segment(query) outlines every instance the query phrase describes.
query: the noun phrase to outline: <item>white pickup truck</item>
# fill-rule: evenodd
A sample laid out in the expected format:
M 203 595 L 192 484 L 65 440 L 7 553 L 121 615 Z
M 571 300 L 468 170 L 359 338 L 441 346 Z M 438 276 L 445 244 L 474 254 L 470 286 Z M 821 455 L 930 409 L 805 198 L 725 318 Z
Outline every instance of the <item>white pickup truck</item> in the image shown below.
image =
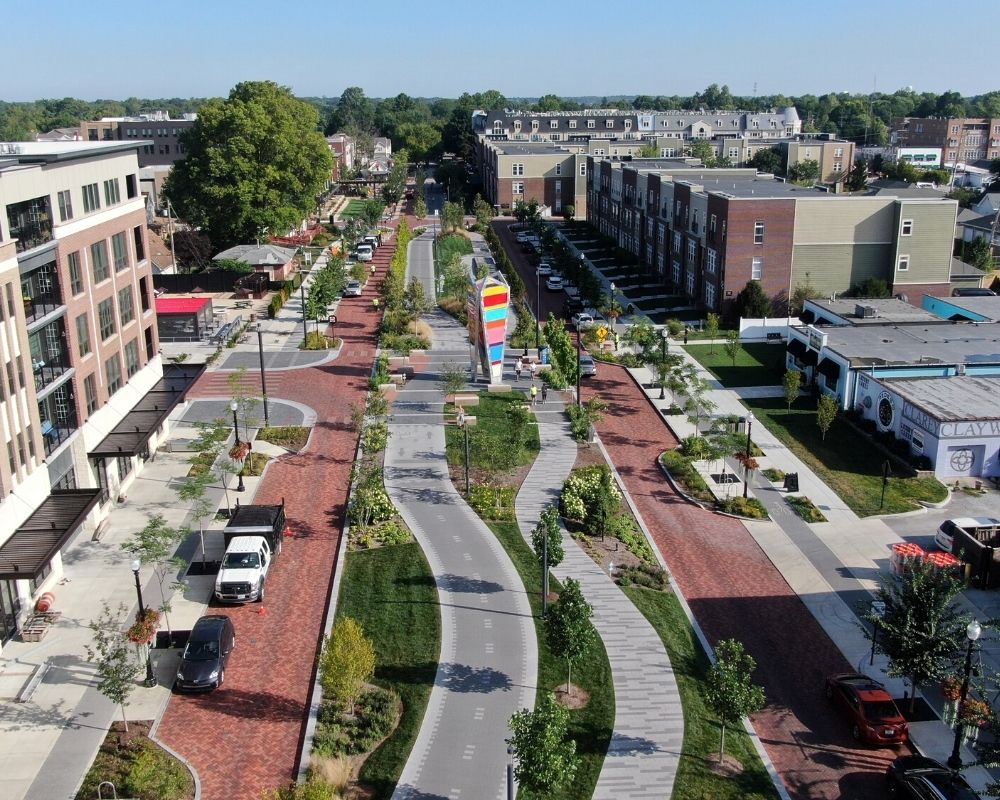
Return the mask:
M 226 549 L 215 584 L 215 598 L 222 602 L 260 602 L 264 600 L 266 578 L 274 555 L 266 539 L 261 536 L 237 536 L 232 539 Z

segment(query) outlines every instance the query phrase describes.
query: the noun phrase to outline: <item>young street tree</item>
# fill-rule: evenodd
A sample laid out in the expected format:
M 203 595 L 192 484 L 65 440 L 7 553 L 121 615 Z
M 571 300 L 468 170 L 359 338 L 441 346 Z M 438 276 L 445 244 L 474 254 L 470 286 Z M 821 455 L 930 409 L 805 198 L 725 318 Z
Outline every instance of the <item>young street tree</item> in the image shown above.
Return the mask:
M 155 513 L 149 519 L 145 527 L 120 545 L 122 549 L 144 564 L 153 567 L 160 594 L 161 604 L 159 610 L 163 612 L 168 634 L 172 636 L 168 613 L 171 608 L 165 593 L 168 580 L 171 574 L 175 574 L 187 564 L 183 559 L 175 558 L 174 553 L 188 531 L 173 528 L 167 525 L 164 516 Z M 175 580 L 170 587 L 179 585 Z
M 739 333 L 735 330 L 727 331 L 724 347 L 726 353 L 730 358 L 733 366 L 735 367 L 737 358 L 741 349 L 741 345 Z
M 866 608 L 862 619 L 872 624 L 861 626 L 866 637 L 872 639 L 872 625 L 878 629 L 876 649 L 889 658 L 887 673 L 891 677 L 908 679 L 911 685 L 911 711 L 918 687 L 939 680 L 953 670 L 964 646 L 967 621 L 954 601 L 963 589 L 961 581 L 923 561 L 912 561 L 902 577 L 884 576 L 876 597 L 884 604 L 884 612 L 880 615 Z
M 592 614 L 592 608 L 583 597 L 579 582 L 568 577 L 557 601 L 550 609 L 545 621 L 545 629 L 546 639 L 553 654 L 566 660 L 567 664 L 567 695 L 572 693 L 571 676 L 572 663 L 586 653 L 594 641 L 595 631 L 590 621 Z
M 364 634 L 362 626 L 355 620 L 349 617 L 344 617 L 336 622 L 323 646 L 319 667 L 324 694 L 340 703 L 349 713 L 353 713 L 354 703 L 363 686 L 373 676 L 376 663 L 374 645 Z
M 782 383 L 784 396 L 789 412 L 791 406 L 799 396 L 801 385 L 802 372 L 794 369 L 790 369 L 785 372 Z
M 720 322 L 719 315 L 713 313 L 709 313 L 706 318 L 704 330 L 706 336 L 709 340 L 709 350 L 710 354 L 714 354 L 714 340 L 718 337 L 720 326 Z
M 550 505 L 543 510 L 539 521 L 532 533 L 532 546 L 543 572 L 542 590 L 543 604 L 543 615 L 547 610 L 547 601 L 549 589 L 549 569 L 558 565 L 562 562 L 564 555 L 558 516 L 558 506 Z
M 140 666 L 134 655 L 134 646 L 125 635 L 127 609 L 123 603 L 114 609 L 104 602 L 99 618 L 88 625 L 94 635 L 93 643 L 85 646 L 88 661 L 95 664 L 100 680 L 97 687 L 99 692 L 120 707 L 126 732 L 128 732 L 128 723 L 125 710 L 131 694 L 135 687 L 135 679 Z
M 319 117 L 315 107 L 294 97 L 289 89 L 269 81 L 237 83 L 226 99 L 211 99 L 200 107 L 196 123 L 182 138 L 186 151 L 186 157 L 176 163 L 163 190 L 181 216 L 188 222 L 207 231 L 215 251 L 256 240 L 264 230 L 285 232 L 300 223 L 314 208 L 316 195 L 322 191 L 332 171 L 332 156 L 319 128 Z
M 818 400 L 816 421 L 821 432 L 821 436 L 824 442 L 827 434 L 837 415 L 838 407 L 835 399 L 831 396 L 827 394 L 822 394 Z
M 719 760 L 723 762 L 726 727 L 737 725 L 745 717 L 761 709 L 765 703 L 764 689 L 752 682 L 752 674 L 757 665 L 755 659 L 744 651 L 743 644 L 731 639 L 718 642 L 715 649 L 716 661 L 708 671 L 706 697 L 709 707 L 718 717 L 721 724 Z
M 534 711 L 523 710 L 514 714 L 508 723 L 513 736 L 506 741 L 513 748 L 515 763 L 514 774 L 519 784 L 536 796 L 544 797 L 572 782 L 577 769 L 576 742 L 567 736 L 570 711 L 558 703 L 551 692 L 543 692 L 539 698 Z
M 751 279 L 738 294 L 736 300 L 736 309 L 739 316 L 745 318 L 763 318 L 772 315 L 772 301 L 764 292 L 759 281 Z

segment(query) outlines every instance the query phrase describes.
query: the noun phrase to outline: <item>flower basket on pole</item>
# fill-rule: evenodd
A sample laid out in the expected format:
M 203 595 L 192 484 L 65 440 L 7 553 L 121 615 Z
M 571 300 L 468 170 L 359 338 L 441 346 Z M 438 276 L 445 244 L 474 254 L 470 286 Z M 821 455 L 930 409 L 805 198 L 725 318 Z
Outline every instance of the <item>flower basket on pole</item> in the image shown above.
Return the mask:
M 132 642 L 138 645 L 150 643 L 157 632 L 160 614 L 157 610 L 148 607 L 144 611 L 141 619 L 135 622 L 126 632 L 126 637 Z
M 237 461 L 241 461 L 245 459 L 251 450 L 251 446 L 249 442 L 242 442 L 242 441 L 230 448 L 229 455 L 230 458 Z

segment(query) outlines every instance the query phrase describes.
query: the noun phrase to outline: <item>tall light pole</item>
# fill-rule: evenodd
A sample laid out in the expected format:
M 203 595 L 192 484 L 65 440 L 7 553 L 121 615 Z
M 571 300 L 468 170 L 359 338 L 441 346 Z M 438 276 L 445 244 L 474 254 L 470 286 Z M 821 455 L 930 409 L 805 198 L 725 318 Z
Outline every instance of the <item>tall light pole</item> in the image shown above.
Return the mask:
M 514 800 L 514 789 L 513 766 L 513 758 L 514 752 L 512 746 L 508 745 L 507 750 L 507 766 L 506 770 L 507 778 L 507 800 Z
M 663 362 L 663 375 L 666 376 L 666 361 L 669 348 L 668 335 L 670 334 L 666 326 L 661 329 L 661 358 Z M 660 400 L 665 400 L 665 379 L 661 383 Z
M 241 444 L 239 434 L 237 413 L 239 406 L 238 401 L 234 400 L 230 404 L 230 408 L 232 412 L 233 416 L 235 443 L 237 447 Z M 243 477 L 243 471 L 246 459 L 244 458 L 241 464 L 238 476 L 238 484 L 236 488 L 237 493 L 245 491 L 245 487 Z
M 536 268 L 536 300 L 535 315 L 536 319 L 535 332 L 536 351 L 540 348 L 540 278 Z
M 307 321 L 307 311 L 305 291 L 304 285 L 300 285 L 300 293 L 302 308 L 302 319 L 304 339 L 304 347 L 308 340 Z
M 263 350 L 262 331 L 262 325 L 259 321 L 256 325 L 256 330 L 258 342 L 260 372 L 261 376 L 264 419 L 264 428 L 269 427 L 269 414 L 265 367 Z
M 469 437 L 467 420 L 463 410 L 460 410 L 457 417 L 457 423 L 463 431 L 464 437 L 464 460 L 465 482 L 465 495 L 467 499 L 470 495 L 470 460 Z
M 752 448 L 751 435 L 752 425 L 754 418 L 753 413 L 749 411 L 745 419 L 747 426 L 746 455 L 749 463 L 751 457 L 751 446 Z M 748 465 L 746 471 L 743 490 L 743 499 L 747 498 L 748 494 L 748 485 L 751 472 Z
M 139 574 L 141 562 L 137 559 L 132 562 L 131 567 L 133 572 L 137 594 L 138 607 L 136 617 L 137 623 L 141 623 L 145 616 L 146 611 L 143 598 Z M 146 665 L 145 663 L 146 673 L 144 684 L 148 688 L 156 685 L 155 677 L 153 673 L 149 649 L 147 644 Z
M 963 766 L 960 751 L 965 726 L 961 719 L 961 709 L 967 698 L 972 667 L 972 657 L 974 646 L 981 633 L 981 624 L 974 618 L 968 625 L 966 631 L 968 643 L 958 708 L 959 712 L 959 718 L 956 722 L 955 735 L 952 752 L 947 761 L 947 766 L 955 771 Z

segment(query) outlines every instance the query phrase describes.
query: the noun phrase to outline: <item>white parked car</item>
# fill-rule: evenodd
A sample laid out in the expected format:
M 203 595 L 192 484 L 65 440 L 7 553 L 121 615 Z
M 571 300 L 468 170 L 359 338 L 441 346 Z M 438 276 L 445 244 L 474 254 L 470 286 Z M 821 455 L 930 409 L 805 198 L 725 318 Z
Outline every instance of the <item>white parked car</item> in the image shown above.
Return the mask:
M 356 254 L 357 260 L 361 262 L 370 262 L 373 257 L 373 251 L 370 245 L 363 244 L 356 247 Z
M 976 529 L 1000 526 L 1000 519 L 988 517 L 980 518 L 958 518 L 947 520 L 941 524 L 935 535 L 935 545 L 940 549 L 946 552 L 952 552 L 954 536 L 960 528 L 971 533 Z
M 553 275 L 553 270 L 551 264 L 545 261 L 541 261 L 536 269 L 537 274 L 542 277 L 547 277 Z
M 571 320 L 576 328 L 579 330 L 584 330 L 592 328 L 597 324 L 597 321 L 592 314 L 585 312 L 580 312 L 572 316 Z
M 362 295 L 362 286 L 359 281 L 352 279 L 347 282 L 347 283 L 343 291 L 343 296 L 353 296 L 357 297 Z
M 562 277 L 558 276 L 551 276 L 546 281 L 546 288 L 551 291 L 561 291 L 564 287 L 564 281 Z

